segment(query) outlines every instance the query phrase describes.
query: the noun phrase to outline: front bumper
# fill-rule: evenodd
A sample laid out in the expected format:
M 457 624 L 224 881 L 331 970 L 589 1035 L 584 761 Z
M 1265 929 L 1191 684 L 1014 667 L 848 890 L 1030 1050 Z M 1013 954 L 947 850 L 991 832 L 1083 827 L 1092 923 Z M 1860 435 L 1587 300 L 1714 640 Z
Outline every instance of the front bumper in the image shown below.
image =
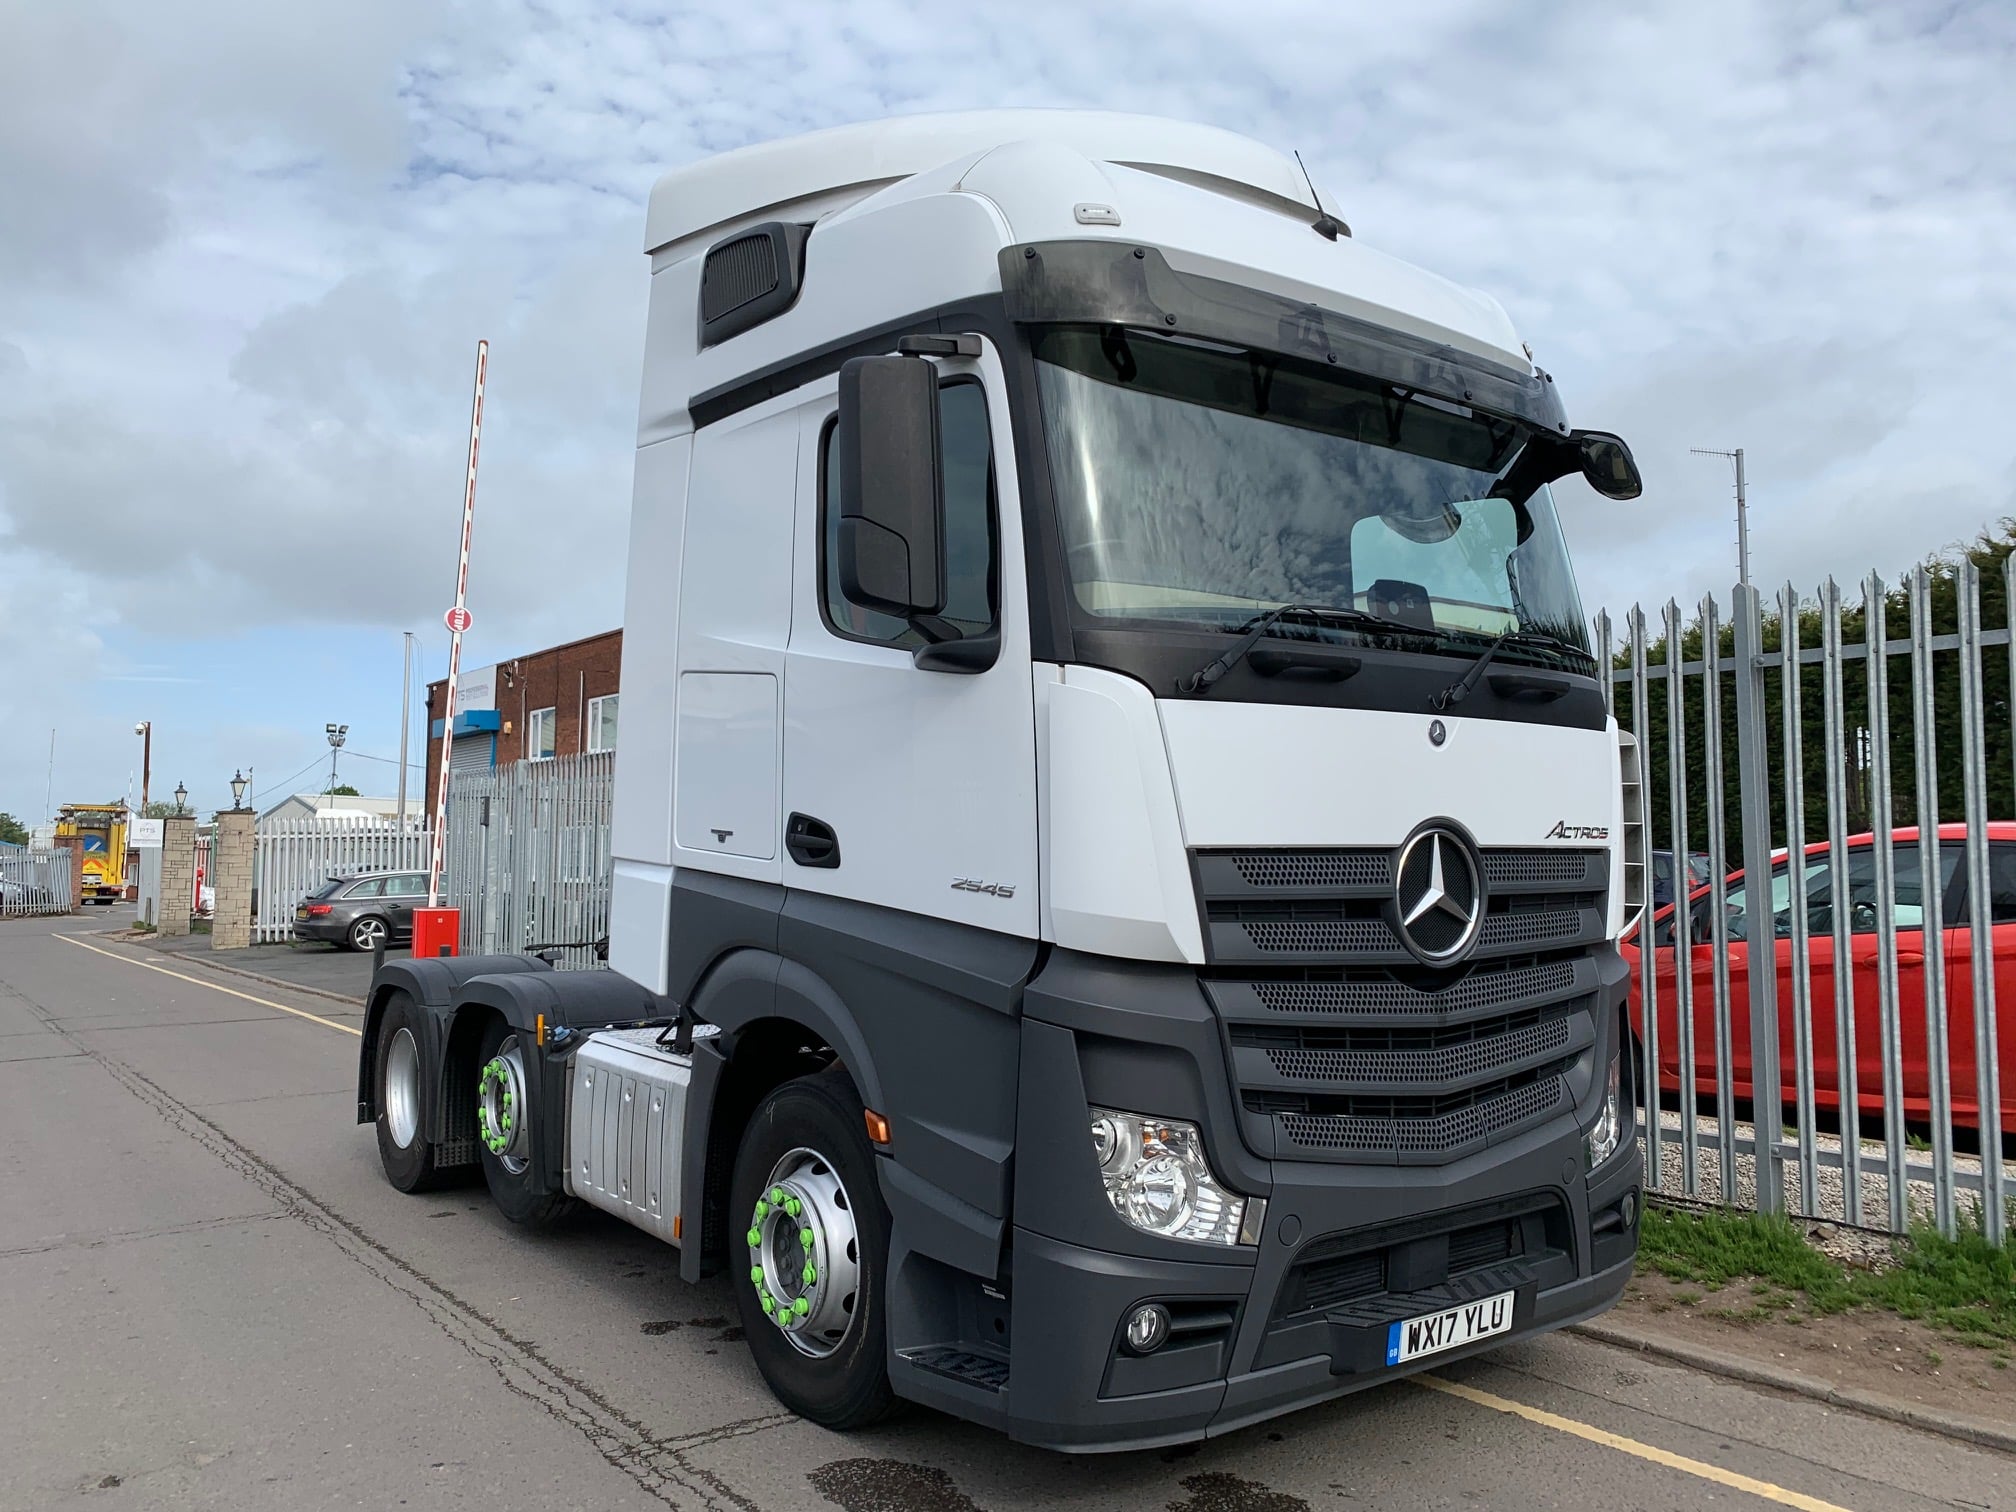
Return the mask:
M 1066 1451 L 1134 1449 L 1207 1437 L 1574 1322 L 1607 1309 L 1622 1293 L 1635 1261 L 1642 1162 L 1633 1128 L 1603 1167 L 1585 1170 L 1583 1130 L 1594 1121 L 1603 1079 L 1581 1071 L 1573 1110 L 1493 1141 L 1445 1164 L 1375 1164 L 1258 1157 L 1241 1137 L 1221 1022 L 1189 972 L 1055 957 L 1030 994 L 1023 1021 L 1012 1269 L 1012 1334 L 1004 1427 L 1016 1439 Z M 1215 1172 L 1233 1189 L 1268 1202 L 1258 1244 L 1225 1249 L 1158 1239 L 1124 1225 L 1106 1200 L 1090 1158 L 1085 1111 L 1090 1103 L 1194 1121 L 1203 1132 Z M 1515 1295 L 1512 1331 L 1393 1368 L 1385 1362 L 1391 1324 L 1505 1292 Z M 1169 1344 L 1142 1358 L 1120 1347 L 1124 1317 L 1146 1301 L 1162 1302 L 1176 1324 Z M 1595 1019 L 1602 1027 L 1590 1064 L 1618 1050 L 1627 982 L 1606 966 Z
M 1568 1249 L 1517 1257 L 1397 1291 L 1382 1287 L 1339 1306 L 1281 1316 L 1285 1295 L 1306 1256 L 1337 1234 L 1372 1237 L 1376 1229 L 1325 1230 L 1310 1215 L 1355 1210 L 1365 1194 L 1337 1186 L 1277 1187 L 1263 1241 L 1240 1265 L 1152 1260 L 1069 1244 L 1019 1229 L 1015 1232 L 1014 1319 L 1016 1332 L 1007 1429 L 1017 1440 L 1065 1451 L 1141 1449 L 1224 1434 L 1270 1417 L 1434 1368 L 1596 1315 L 1617 1302 L 1634 1268 L 1637 1234 L 1618 1220 L 1626 1193 L 1636 1208 L 1643 1165 L 1633 1142 L 1590 1181 L 1526 1194 L 1569 1216 Z M 1512 1331 L 1391 1368 L 1384 1362 L 1389 1324 L 1504 1291 L 1515 1293 Z M 1161 1301 L 1179 1315 L 1216 1310 L 1231 1320 L 1221 1330 L 1179 1335 L 1155 1355 L 1134 1359 L 1117 1346 L 1120 1320 L 1145 1300 Z M 1492 1204 L 1429 1208 L 1423 1200 L 1390 1234 L 1414 1224 L 1422 1237 L 1375 1248 L 1385 1263 L 1436 1244 L 1438 1219 L 1463 1220 Z M 1546 1163 L 1562 1174 L 1553 1152 L 1535 1152 L 1477 1175 L 1474 1186 L 1492 1189 Z M 1589 1215 L 1612 1226 L 1594 1234 Z

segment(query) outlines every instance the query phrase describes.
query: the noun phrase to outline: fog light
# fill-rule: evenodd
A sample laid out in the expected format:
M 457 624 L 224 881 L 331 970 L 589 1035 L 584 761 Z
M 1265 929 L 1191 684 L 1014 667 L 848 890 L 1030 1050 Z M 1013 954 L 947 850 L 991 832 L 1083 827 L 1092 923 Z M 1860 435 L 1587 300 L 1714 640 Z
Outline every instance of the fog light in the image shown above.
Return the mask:
M 1635 1227 L 1638 1211 L 1637 1197 L 1635 1192 L 1627 1192 L 1620 1204 L 1620 1213 L 1624 1228 L 1628 1231 Z
M 1167 1340 L 1170 1330 L 1170 1319 L 1167 1310 L 1159 1304 L 1151 1303 L 1136 1308 L 1126 1321 L 1125 1338 L 1128 1349 L 1136 1355 L 1146 1355 L 1156 1350 Z

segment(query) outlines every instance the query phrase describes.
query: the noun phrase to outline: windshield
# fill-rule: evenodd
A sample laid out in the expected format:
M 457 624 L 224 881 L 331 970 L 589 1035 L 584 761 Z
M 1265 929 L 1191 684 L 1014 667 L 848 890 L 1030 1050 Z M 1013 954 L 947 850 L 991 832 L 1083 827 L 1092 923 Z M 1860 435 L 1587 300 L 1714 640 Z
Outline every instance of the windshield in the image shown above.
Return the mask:
M 1264 353 L 1114 328 L 1052 327 L 1037 333 L 1035 349 L 1048 448 L 1075 601 L 1081 613 L 1104 618 L 1239 624 L 1257 611 L 1286 603 L 1362 610 L 1446 634 L 1460 650 L 1508 630 L 1538 633 L 1587 652 L 1588 638 L 1549 492 L 1511 481 L 1530 432 L 1524 425 L 1337 370 Z

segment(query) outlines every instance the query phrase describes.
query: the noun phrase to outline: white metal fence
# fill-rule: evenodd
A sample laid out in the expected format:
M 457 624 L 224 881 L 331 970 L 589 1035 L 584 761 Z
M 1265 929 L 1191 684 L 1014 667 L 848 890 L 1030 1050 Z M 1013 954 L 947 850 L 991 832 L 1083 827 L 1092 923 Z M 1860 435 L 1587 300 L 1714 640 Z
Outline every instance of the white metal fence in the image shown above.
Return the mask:
M 1952 569 L 1920 569 L 1899 589 L 1872 575 L 1848 603 L 1831 580 L 1807 600 L 1788 584 L 1769 618 L 1755 589 L 1737 589 L 1727 638 L 1711 598 L 1690 625 L 1670 601 L 1652 626 L 1641 609 L 1627 615 L 1612 690 L 1620 723 L 1633 731 L 1650 849 L 1670 856 L 1676 907 L 1652 912 L 1637 941 L 1632 1018 L 1640 1033 L 1641 1084 L 1666 1111 L 1644 1122 L 1649 1182 L 1657 1191 L 1898 1231 L 1928 1220 L 1948 1234 L 1973 1221 L 1999 1240 L 2008 1225 L 2010 1098 L 2016 1087 L 2016 1028 L 1996 1002 L 1999 968 L 2016 968 L 2016 823 L 2016 770 L 2016 667 L 2009 628 L 1983 628 L 1981 572 L 1971 559 Z M 2016 605 L 2016 558 L 1990 582 L 2002 606 Z M 1686 860 L 1704 857 L 1706 890 L 1694 899 Z M 1612 622 L 1598 618 L 1599 651 L 1610 662 Z M 1743 878 L 1772 877 L 1767 906 Z
M 73 855 L 68 849 L 37 850 L 0 845 L 0 917 L 69 913 L 71 905 Z
M 556 965 L 588 969 L 602 964 L 593 946 L 607 935 L 611 870 L 610 831 L 613 755 L 606 751 L 517 764 L 494 770 L 458 773 L 451 777 L 443 901 L 461 908 L 460 948 L 464 953 L 519 952 L 557 946 Z
M 303 818 L 262 820 L 255 834 L 253 940 L 267 942 L 291 939 L 297 904 L 334 876 L 380 870 L 425 870 L 429 863 L 428 835 L 422 830 L 393 828 L 381 821 L 361 819 Z

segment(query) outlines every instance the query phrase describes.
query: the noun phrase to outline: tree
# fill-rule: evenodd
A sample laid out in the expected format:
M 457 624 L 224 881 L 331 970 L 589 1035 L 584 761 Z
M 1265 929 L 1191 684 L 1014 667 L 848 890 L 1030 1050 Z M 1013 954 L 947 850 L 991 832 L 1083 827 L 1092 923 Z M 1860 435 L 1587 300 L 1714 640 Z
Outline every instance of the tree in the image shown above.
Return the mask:
M 177 810 L 173 801 L 161 800 L 150 800 L 138 817 L 153 819 L 159 819 L 177 816 Z
M 1958 630 L 1959 567 L 1970 558 L 1981 573 L 1981 625 L 1994 630 L 2010 623 L 2003 564 L 2016 550 L 2016 519 L 2007 519 L 1963 547 L 1928 558 L 1930 630 L 1937 637 Z M 2016 754 L 2013 750 L 2008 648 L 1988 645 L 1982 650 L 1982 720 L 1988 809 L 1993 818 L 2016 813 Z M 1928 742 L 1936 771 L 1939 818 L 1950 822 L 1964 818 L 1959 658 L 1953 651 L 1939 651 L 1930 666 L 1936 720 Z M 1804 838 L 1809 842 L 1826 836 L 1828 775 L 1822 668 L 1811 663 L 1800 666 L 1798 714 Z M 1889 657 L 1886 682 L 1892 815 L 1898 827 L 1918 824 L 1915 711 L 1909 658 Z M 1869 773 L 1855 755 L 1856 736 L 1869 725 L 1868 662 L 1852 659 L 1844 664 L 1841 690 L 1844 820 L 1849 831 L 1869 828 L 1872 812 Z M 1647 794 L 1652 848 L 1670 845 L 1667 683 L 1652 680 L 1643 721 L 1632 708 L 1628 682 L 1617 687 L 1619 720 L 1651 743 L 1651 791 Z M 1723 769 L 1725 859 L 1734 867 L 1742 854 L 1738 790 L 1733 629 L 1725 622 L 1718 626 Z M 1703 679 L 1691 674 L 1683 681 L 1688 835 L 1693 846 L 1703 846 L 1709 831 Z M 1772 845 L 1788 843 L 1782 665 L 1764 674 Z M 1843 584 L 1839 637 L 1846 648 L 1867 645 L 1866 614 L 1861 584 Z M 1911 638 L 1908 586 L 1886 586 L 1881 608 L 1883 638 L 1893 643 Z M 1824 614 L 1817 601 L 1803 600 L 1794 619 L 1796 643 L 1809 652 L 1822 643 Z M 1698 619 L 1682 627 L 1679 661 L 1700 663 L 1704 631 Z M 1785 616 L 1766 613 L 1760 626 L 1763 651 L 1778 652 L 1786 639 Z M 1647 644 L 1647 667 L 1662 667 L 1669 658 L 1664 635 Z M 1617 655 L 1617 667 L 1629 669 L 1628 647 Z
M 0 811 L 0 842 L 18 845 L 29 844 L 30 834 L 27 828 L 14 816 L 8 812 Z
M 324 790 L 324 796 L 360 796 L 359 791 L 354 786 L 343 784 Z

